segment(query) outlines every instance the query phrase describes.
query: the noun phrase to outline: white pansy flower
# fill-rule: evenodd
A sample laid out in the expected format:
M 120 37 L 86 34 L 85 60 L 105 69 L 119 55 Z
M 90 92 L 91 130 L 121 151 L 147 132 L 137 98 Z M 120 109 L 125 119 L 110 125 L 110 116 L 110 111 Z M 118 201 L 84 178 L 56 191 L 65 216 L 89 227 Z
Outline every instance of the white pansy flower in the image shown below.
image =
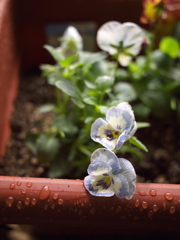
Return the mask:
M 100 148 L 93 153 L 91 157 L 91 162 L 87 170 L 89 175 L 85 177 L 84 182 L 84 186 L 89 192 L 91 194 L 95 196 L 107 197 L 111 197 L 115 194 L 117 197 L 122 198 L 131 199 L 135 191 L 136 187 L 136 174 L 134 169 L 131 163 L 127 160 L 123 158 L 119 158 L 112 152 L 106 149 Z
M 115 21 L 111 21 L 106 23 L 101 26 L 97 33 L 97 43 L 99 47 L 103 50 L 116 57 L 119 62 L 122 66 L 128 66 L 128 65 L 133 57 L 135 56 L 140 52 L 141 46 L 143 42 L 143 32 L 141 28 L 136 24 L 129 22 L 127 22 L 122 24 L 119 22 Z
M 123 102 L 114 107 L 109 108 L 106 114 L 106 122 L 104 119 L 100 118 L 96 119 L 94 123 L 92 124 L 91 129 L 91 137 L 94 141 L 98 142 L 108 149 L 110 150 L 119 149 L 123 145 L 125 141 L 132 137 L 137 129 L 137 124 L 135 120 L 134 114 L 132 110 L 130 105 L 126 102 Z
M 83 50 L 83 40 L 81 36 L 76 28 L 72 26 L 69 26 L 65 31 L 62 37 L 61 38 L 61 43 L 60 47 L 56 48 L 57 51 L 65 56 L 65 58 L 72 56 L 78 53 L 78 52 Z

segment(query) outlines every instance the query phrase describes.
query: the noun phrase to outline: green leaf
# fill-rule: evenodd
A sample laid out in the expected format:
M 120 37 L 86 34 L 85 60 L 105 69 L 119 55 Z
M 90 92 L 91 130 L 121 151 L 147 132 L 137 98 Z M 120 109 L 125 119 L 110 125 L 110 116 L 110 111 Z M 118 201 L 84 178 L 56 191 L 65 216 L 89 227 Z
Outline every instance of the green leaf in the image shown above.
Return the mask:
M 79 55 L 74 55 L 72 56 L 71 56 L 67 58 L 66 59 L 59 62 L 60 65 L 65 68 L 68 68 L 72 63 L 78 56 Z
M 101 76 L 97 78 L 95 82 L 98 90 L 105 92 L 113 85 L 114 81 L 114 77 L 105 75 L 103 76 Z
M 84 51 L 80 52 L 80 56 L 79 54 L 80 58 L 79 61 L 85 65 L 86 67 L 95 63 L 101 61 L 107 57 L 107 54 L 104 52 L 97 52 L 95 53 L 91 52 L 87 52 Z
M 40 65 L 40 70 L 44 73 L 41 75 L 46 76 L 51 73 L 57 71 L 57 70 L 56 66 L 48 64 L 44 64 Z
M 61 178 L 68 174 L 71 171 L 72 167 L 69 163 L 65 158 L 59 158 L 52 163 L 48 173 L 48 177 L 51 178 Z
M 85 106 L 81 99 L 75 98 L 72 97 L 71 99 L 75 105 L 79 107 L 81 109 L 85 107 Z
M 131 137 L 129 140 L 130 143 L 134 145 L 147 152 L 148 152 L 148 150 L 144 144 L 139 140 L 135 137 Z
M 48 103 L 50 104 L 46 104 L 40 107 L 39 110 L 40 113 L 46 113 L 51 111 L 55 111 L 56 107 L 55 105 Z
M 48 135 L 44 133 L 45 134 L 41 134 L 36 141 L 37 151 L 37 155 L 38 159 L 42 162 L 49 162 L 54 160 L 58 152 L 60 147 L 60 143 L 59 139 L 54 137 L 50 135 Z
M 68 80 L 60 80 L 55 83 L 56 87 L 63 91 L 65 93 L 72 97 L 79 99 L 81 99 L 80 94 L 81 96 L 79 89 L 75 86 Z
M 26 143 L 29 149 L 35 154 L 37 154 L 37 149 L 36 140 L 38 139 L 39 135 L 37 133 L 29 132 L 28 132 L 26 136 Z
M 57 62 L 64 60 L 64 59 L 63 55 L 58 52 L 57 49 L 49 45 L 44 45 L 44 47 L 51 55 Z
M 67 134 L 72 135 L 73 135 L 78 132 L 78 130 L 77 126 L 75 126 L 71 120 L 64 115 L 56 117 L 53 120 L 53 125 L 57 127 L 60 130 Z
M 176 39 L 172 37 L 164 37 L 160 42 L 159 46 L 160 50 L 168 55 L 170 55 L 168 56 L 172 58 L 176 58 L 178 57 L 179 49 L 180 49 L 178 41 Z
M 130 83 L 124 82 L 120 82 L 116 84 L 115 83 L 114 89 L 114 93 L 115 91 L 116 97 L 120 100 L 127 101 L 129 102 L 135 100 L 136 100 L 137 96 L 136 92 L 132 85 Z
M 93 83 L 89 81 L 85 80 L 84 82 L 87 88 L 88 87 L 90 89 L 96 89 L 96 85 Z
M 82 100 L 87 104 L 96 106 L 97 104 L 97 99 L 94 97 L 87 97 Z
M 137 127 L 138 129 L 143 128 L 150 127 L 150 123 L 146 122 L 137 122 Z

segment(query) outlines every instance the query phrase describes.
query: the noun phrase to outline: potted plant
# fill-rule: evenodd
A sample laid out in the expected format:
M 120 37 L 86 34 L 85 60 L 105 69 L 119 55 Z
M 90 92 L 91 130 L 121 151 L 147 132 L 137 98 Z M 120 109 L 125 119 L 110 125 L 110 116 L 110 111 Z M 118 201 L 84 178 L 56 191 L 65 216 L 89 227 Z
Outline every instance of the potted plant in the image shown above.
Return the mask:
M 56 65 L 42 65 L 41 68 L 49 83 L 57 89 L 57 104 L 49 104 L 40 108 L 43 112 L 52 111 L 56 114 L 52 125 L 41 134 L 30 134 L 28 144 L 40 159 L 48 159 L 52 161 L 50 176 L 55 177 L 72 176 L 76 179 L 75 168 L 78 172 L 78 176 L 83 176 L 88 166 L 88 176 L 81 180 L 9 177 L 0 177 L 0 186 L 2 195 L 0 201 L 2 212 L 0 223 L 33 224 L 54 226 L 53 231 L 59 224 L 63 227 L 60 230 L 61 234 L 66 234 L 71 223 L 73 233 L 90 234 L 94 233 L 112 235 L 118 235 L 120 225 L 125 237 L 127 230 L 144 233 L 151 229 L 152 233 L 163 233 L 175 234 L 179 232 L 178 222 L 179 218 L 179 185 L 171 184 L 139 183 L 135 184 L 135 172 L 132 164 L 121 156 L 119 149 L 128 156 L 132 153 L 133 158 L 140 156 L 132 144 L 146 151 L 148 150 L 143 143 L 133 136 L 138 128 L 150 126 L 147 122 L 136 123 L 135 115 L 147 120 L 147 116 L 152 115 L 160 119 L 170 113 L 178 116 L 179 110 L 179 98 L 177 94 L 179 87 L 177 67 L 179 63 L 179 43 L 175 37 L 164 37 L 156 42 L 153 34 L 145 34 L 140 27 L 133 23 L 122 23 L 115 21 L 105 23 L 98 31 L 97 42 L 102 51 L 98 53 L 84 52 L 82 48 L 82 39 L 75 28 L 69 27 L 63 36 L 63 41 L 59 49 L 46 45 L 45 47 L 51 54 L 56 61 Z M 169 3 L 160 0 L 158 4 L 154 2 L 150 21 L 161 20 L 163 15 L 169 10 Z M 141 54 L 133 60 L 135 56 L 139 54 L 145 40 L 145 55 Z M 145 11 L 142 20 L 149 20 Z M 84 159 L 79 160 L 80 153 L 84 154 Z M 113 57 L 110 62 L 107 53 Z M 61 162 L 56 160 L 57 156 L 61 157 Z M 132 102 L 133 110 L 127 102 Z M 145 4 L 153 4 L 146 0 Z M 98 149 L 98 144 L 104 145 Z M 128 145 L 128 140 L 132 145 Z

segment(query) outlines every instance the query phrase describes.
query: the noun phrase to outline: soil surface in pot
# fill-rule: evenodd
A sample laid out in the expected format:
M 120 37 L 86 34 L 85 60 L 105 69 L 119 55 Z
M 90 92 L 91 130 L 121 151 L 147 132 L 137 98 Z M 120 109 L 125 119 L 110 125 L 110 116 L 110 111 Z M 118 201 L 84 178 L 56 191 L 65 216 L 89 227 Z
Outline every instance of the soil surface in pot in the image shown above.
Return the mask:
M 44 104 L 55 101 L 55 89 L 47 83 L 45 79 L 39 76 L 39 74 L 32 74 L 29 76 L 22 77 L 19 86 L 19 90 L 17 99 L 15 103 L 14 111 L 11 118 L 11 129 L 12 131 L 11 138 L 8 144 L 6 154 L 3 162 L 0 166 L 0 175 L 5 176 L 40 177 L 47 177 L 47 174 L 49 167 L 48 163 L 44 164 L 39 162 L 35 155 L 33 155 L 26 145 L 26 134 L 28 131 L 39 132 L 43 131 L 42 121 L 46 121 L 46 127 L 51 121 L 53 116 L 52 113 L 40 113 L 38 109 Z M 175 116 L 171 116 L 168 118 L 160 119 L 150 118 L 149 121 L 151 125 L 149 128 L 138 130 L 135 135 L 146 145 L 149 151 L 148 153 L 144 153 L 145 160 L 140 162 L 134 159 L 131 155 L 123 156 L 130 160 L 135 168 L 137 175 L 137 182 L 144 182 L 169 183 L 180 183 L 180 138 L 179 127 L 175 120 Z

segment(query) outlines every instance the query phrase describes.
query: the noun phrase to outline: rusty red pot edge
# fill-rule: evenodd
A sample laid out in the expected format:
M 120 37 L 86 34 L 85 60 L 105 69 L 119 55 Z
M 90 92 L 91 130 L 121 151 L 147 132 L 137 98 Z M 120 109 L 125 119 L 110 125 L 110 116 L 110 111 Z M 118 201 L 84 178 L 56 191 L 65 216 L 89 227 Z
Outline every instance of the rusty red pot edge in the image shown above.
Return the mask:
M 131 200 L 115 197 L 95 197 L 89 194 L 84 187 L 83 180 L 56 179 L 42 178 L 0 176 L 0 207 L 1 211 L 0 218 L 0 224 L 21 224 L 62 226 L 57 228 L 63 232 L 71 225 L 72 231 L 78 231 L 89 232 L 93 231 L 100 232 L 102 231 L 107 234 L 112 232 L 117 233 L 121 228 L 124 231 L 130 229 L 134 231 L 138 229 L 157 231 L 179 231 L 180 209 L 180 185 L 172 184 L 137 183 L 136 191 Z

